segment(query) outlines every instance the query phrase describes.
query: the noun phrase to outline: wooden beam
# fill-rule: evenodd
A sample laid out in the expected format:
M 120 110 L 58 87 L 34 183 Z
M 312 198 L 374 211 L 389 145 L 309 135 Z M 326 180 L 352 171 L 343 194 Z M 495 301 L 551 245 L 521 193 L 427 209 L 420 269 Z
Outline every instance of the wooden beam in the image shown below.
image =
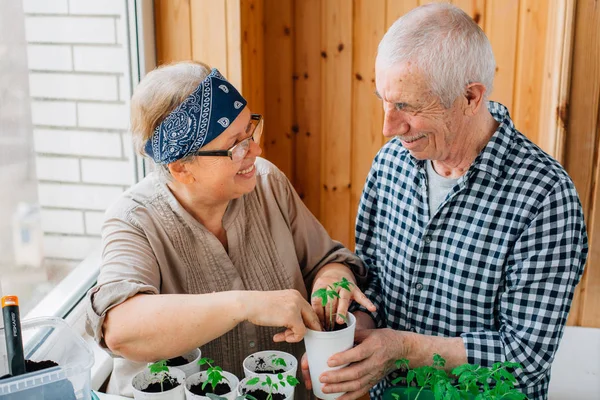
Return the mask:
M 375 61 L 378 45 L 385 32 L 386 25 L 385 12 L 386 0 L 355 0 L 354 24 L 353 79 L 352 104 L 352 146 L 350 219 L 349 224 L 352 229 L 350 237 L 351 243 L 354 244 L 354 232 L 357 210 L 365 181 L 373 160 L 382 143 L 383 113 L 382 102 L 375 95 Z
M 573 309 L 571 321 L 575 318 L 577 324 L 589 327 L 600 327 L 600 253 L 600 189 L 599 185 L 600 161 L 598 155 L 600 131 L 600 8 L 596 1 L 582 0 L 577 3 L 571 89 L 568 117 L 566 167 L 577 188 L 586 217 L 589 240 L 589 254 L 585 272 L 580 287 L 580 303 Z
M 321 26 L 321 0 L 302 0 L 295 2 L 294 22 L 296 33 L 294 37 L 295 46 L 295 126 L 296 140 L 294 174 L 294 186 L 305 204 L 316 217 L 320 219 L 321 183 L 321 78 L 321 30 L 314 27 Z
M 190 16 L 190 9 L 189 0 L 154 0 L 157 59 L 158 66 L 176 61 L 191 60 L 191 39 Z
M 263 142 L 266 157 L 276 165 L 291 181 L 293 178 L 294 152 L 294 140 L 292 132 L 294 99 L 293 88 L 294 59 L 293 38 L 293 5 L 291 1 L 271 0 L 265 0 L 265 18 L 268 22 L 265 26 L 265 48 L 269 50 L 265 52 L 265 130 Z
M 515 73 L 519 7 L 519 0 L 487 0 L 486 5 L 485 32 L 491 43 L 496 62 L 496 71 L 494 81 L 494 88 L 488 99 L 498 101 L 507 107 L 512 114 L 513 110 L 513 100 Z
M 256 113 L 264 114 L 265 110 L 264 85 L 264 0 L 243 0 L 240 7 L 241 21 L 241 35 L 242 80 L 241 87 L 242 93 L 247 100 L 251 110 Z
M 321 30 L 322 50 L 321 70 L 322 74 L 322 150 L 322 179 L 323 185 L 321 203 L 321 221 L 331 236 L 348 246 L 352 229 L 349 224 L 350 207 L 351 159 L 351 133 L 352 89 L 353 3 L 345 0 L 329 0 L 321 2 L 322 18 Z
M 535 0 L 521 0 L 519 12 L 519 31 L 517 47 L 517 58 L 513 101 L 514 105 L 511 114 L 516 128 L 537 144 L 540 138 L 539 125 L 539 114 L 542 90 L 542 76 L 540 72 L 544 66 L 546 36 L 547 32 L 548 2 Z M 542 45 L 531 45 L 533 43 Z
M 217 1 L 209 0 L 190 0 L 191 20 L 192 54 L 193 60 L 204 62 L 213 68 L 217 68 L 226 77 L 228 77 L 227 46 L 227 23 L 225 5 L 225 1 L 221 0 Z

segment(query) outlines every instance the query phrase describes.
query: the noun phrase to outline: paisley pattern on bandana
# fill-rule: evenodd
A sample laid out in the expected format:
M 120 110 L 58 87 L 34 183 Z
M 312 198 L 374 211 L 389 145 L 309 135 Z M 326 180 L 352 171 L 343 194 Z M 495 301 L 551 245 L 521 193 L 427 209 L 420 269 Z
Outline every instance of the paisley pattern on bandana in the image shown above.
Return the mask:
M 156 127 L 150 140 L 145 144 L 145 152 L 158 164 L 168 164 L 194 153 L 220 135 L 241 112 L 247 102 L 235 88 L 217 70 L 213 68 L 211 72 L 195 91 L 191 94 Z

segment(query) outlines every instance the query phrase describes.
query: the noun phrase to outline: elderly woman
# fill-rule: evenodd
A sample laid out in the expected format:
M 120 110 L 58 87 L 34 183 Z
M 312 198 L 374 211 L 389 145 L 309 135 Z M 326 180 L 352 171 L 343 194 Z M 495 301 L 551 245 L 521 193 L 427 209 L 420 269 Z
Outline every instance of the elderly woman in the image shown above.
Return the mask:
M 353 282 L 365 276 L 364 266 L 354 254 L 332 239 L 300 200 L 287 178 L 272 163 L 257 157 L 262 153 L 259 144 L 263 126 L 262 116 L 251 113 L 240 93 L 216 70 L 194 61 L 159 68 L 148 74 L 136 89 L 131 104 L 132 131 L 139 151 L 148 156 L 157 164 L 157 170 L 126 192 L 107 212 L 102 232 L 103 242 L 102 265 L 97 285 L 89 292 L 88 329 L 99 343 L 117 357 L 108 392 L 131 396 L 130 380 L 147 362 L 175 357 L 198 347 L 225 369 L 243 377 L 242 362 L 247 355 L 259 350 L 278 349 L 300 356 L 303 348 L 299 343 L 306 328 L 319 329 L 322 312 L 318 316 L 307 300 L 311 291 L 343 278 Z M 342 292 L 337 311 L 344 313 L 352 299 L 369 308 L 375 308 L 355 285 L 351 293 Z

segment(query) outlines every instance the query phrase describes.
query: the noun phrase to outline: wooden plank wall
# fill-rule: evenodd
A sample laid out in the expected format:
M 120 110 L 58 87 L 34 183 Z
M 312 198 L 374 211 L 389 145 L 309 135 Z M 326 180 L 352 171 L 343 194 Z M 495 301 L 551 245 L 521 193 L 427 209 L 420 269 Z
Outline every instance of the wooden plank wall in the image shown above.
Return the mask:
M 429 1 L 415 0 L 154 0 L 156 13 L 157 51 L 160 63 L 193 58 L 215 65 L 242 89 L 252 109 L 265 115 L 264 156 L 280 167 L 292 181 L 305 204 L 321 221 L 333 237 L 352 248 L 355 216 L 363 185 L 375 153 L 386 142 L 381 133 L 383 116 L 380 102 L 374 96 L 374 61 L 378 42 L 392 23 L 411 9 Z M 518 129 L 565 164 L 577 185 L 586 213 L 591 246 L 600 239 L 600 207 L 595 207 L 599 186 L 596 182 L 600 169 L 598 136 L 599 68 L 598 8 L 596 0 L 565 0 L 577 3 L 573 52 L 571 105 L 560 110 L 540 109 L 556 106 L 542 96 L 550 92 L 558 99 L 557 87 L 565 91 L 564 77 L 552 78 L 551 74 L 570 69 L 568 59 L 549 62 L 547 43 L 557 43 L 554 16 L 557 12 L 544 0 L 451 0 L 469 14 L 484 30 L 490 39 L 497 61 L 494 90 L 490 98 L 507 105 Z M 600 308 L 592 306 L 600 303 L 600 250 L 592 250 L 585 277 L 578 292 L 570 322 L 577 325 L 600 326 Z M 565 146 L 547 139 L 548 122 L 558 110 L 566 129 L 561 132 Z M 547 83 L 558 79 L 563 83 L 549 88 Z

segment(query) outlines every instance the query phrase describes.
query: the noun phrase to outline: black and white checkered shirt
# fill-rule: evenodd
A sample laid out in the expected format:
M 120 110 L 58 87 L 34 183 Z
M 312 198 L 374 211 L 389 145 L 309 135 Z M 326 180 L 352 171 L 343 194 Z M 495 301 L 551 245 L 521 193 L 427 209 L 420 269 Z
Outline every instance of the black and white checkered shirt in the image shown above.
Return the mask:
M 435 213 L 429 218 L 425 163 L 412 157 L 397 139 L 391 140 L 379 152 L 375 158 L 362 195 L 356 224 L 356 251 L 369 269 L 369 285 L 365 292 L 379 309 L 373 316 L 378 326 L 438 336 L 463 338 L 469 363 L 487 366 L 499 361 L 520 362 L 524 368 L 515 372 L 520 390 L 531 399 L 546 399 L 552 361 L 563 333 L 575 287 L 581 277 L 588 250 L 583 213 L 574 184 L 561 166 L 515 129 L 507 109 L 499 103 L 490 102 L 488 108 L 500 126 L 466 174 L 462 176 Z M 371 396 L 378 399 L 389 382 L 389 377 L 372 389 Z

